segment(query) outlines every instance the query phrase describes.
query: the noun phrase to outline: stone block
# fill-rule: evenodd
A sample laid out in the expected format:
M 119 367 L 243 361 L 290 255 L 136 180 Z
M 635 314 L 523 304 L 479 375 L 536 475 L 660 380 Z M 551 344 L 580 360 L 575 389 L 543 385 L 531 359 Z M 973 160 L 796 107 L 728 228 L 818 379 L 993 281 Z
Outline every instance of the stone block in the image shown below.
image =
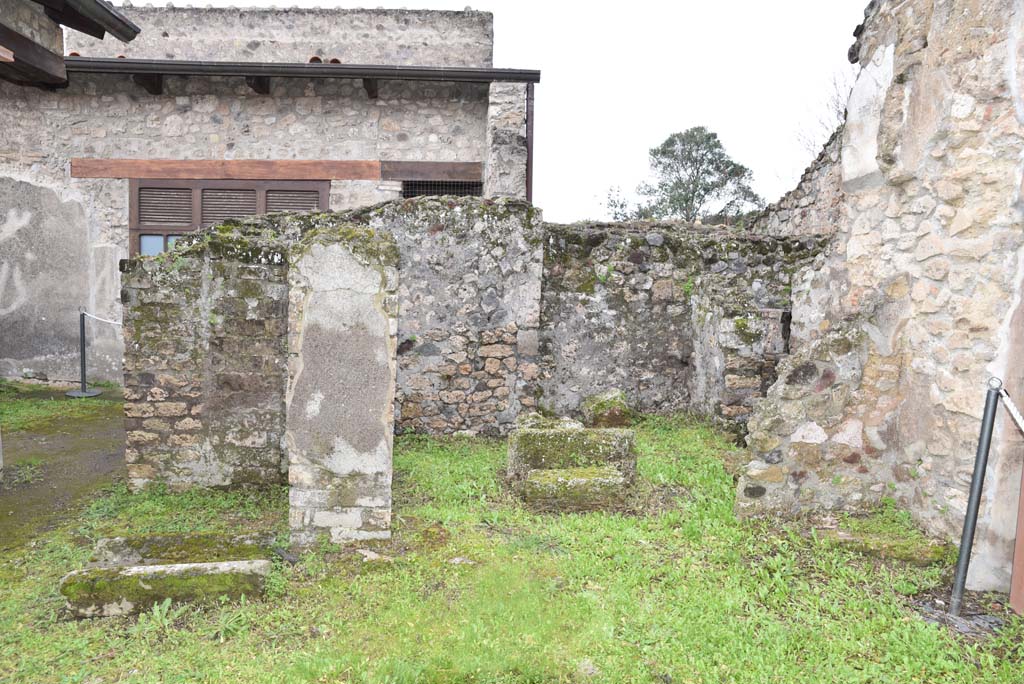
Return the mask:
M 237 538 L 219 534 L 153 534 L 127 537 L 103 538 L 97 543 L 89 562 L 106 568 L 121 565 L 148 565 L 247 560 L 256 560 L 266 558 L 269 552 L 265 546 L 251 539 Z
M 534 469 L 558 469 L 593 466 L 615 466 L 629 481 L 633 479 L 636 469 L 636 457 L 634 451 L 635 434 L 633 430 L 618 428 L 585 428 L 578 422 L 567 420 L 548 420 L 534 417 L 523 421 L 518 429 L 510 434 L 508 452 L 508 476 L 512 479 L 523 479 Z
M 173 602 L 213 603 L 223 595 L 235 600 L 242 596 L 259 597 L 263 595 L 266 578 L 273 566 L 270 560 L 261 559 L 160 565 L 143 565 L 107 568 L 92 568 L 71 572 L 62 579 L 60 591 L 66 600 L 68 610 L 77 617 L 109 617 L 143 612 L 169 598 Z
M 599 466 L 535 470 L 530 472 L 519 488 L 521 498 L 531 509 L 547 512 L 579 512 L 599 510 L 611 511 L 624 507 L 629 481 L 615 466 Z
M 321 533 L 335 542 L 357 539 L 385 538 L 389 535 L 394 398 L 397 351 L 395 312 L 381 304 L 398 282 L 384 273 L 398 261 L 393 240 L 358 226 L 330 226 L 330 232 L 320 235 L 310 244 L 297 244 L 289 276 L 291 301 L 289 343 L 293 373 L 286 401 L 286 443 L 290 463 L 292 543 L 299 545 L 312 544 Z
M 586 426 L 598 428 L 623 427 L 630 426 L 635 418 L 635 412 L 629 407 L 625 394 L 620 390 L 614 389 L 586 398 L 581 405 L 581 411 L 583 415 L 583 422 Z

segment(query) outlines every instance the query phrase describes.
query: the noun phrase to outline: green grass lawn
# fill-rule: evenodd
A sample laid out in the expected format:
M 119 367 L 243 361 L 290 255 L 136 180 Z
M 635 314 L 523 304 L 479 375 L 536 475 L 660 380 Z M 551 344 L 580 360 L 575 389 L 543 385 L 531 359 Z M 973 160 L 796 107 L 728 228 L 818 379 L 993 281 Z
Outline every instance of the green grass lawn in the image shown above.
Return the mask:
M 123 533 L 252 530 L 285 532 L 286 492 L 168 494 L 155 489 L 136 496 L 116 487 L 65 527 L 49 532 L 0 564 L 0 682 L 316 682 L 349 683 L 748 682 L 1014 682 L 1024 681 L 1023 622 L 1011 620 L 998 637 L 971 644 L 954 638 L 944 628 L 926 624 L 909 608 L 909 596 L 947 582 L 948 567 L 920 568 L 883 564 L 776 524 L 739 522 L 732 516 L 733 486 L 719 459 L 729 444 L 713 430 L 684 419 L 650 419 L 640 428 L 640 469 L 645 487 L 675 492 L 644 515 L 533 515 L 522 508 L 499 485 L 506 452 L 502 441 L 408 437 L 396 439 L 395 533 L 392 542 L 360 545 L 387 557 L 367 563 L 354 550 L 327 545 L 303 556 L 297 566 L 279 565 L 271 577 L 269 599 L 204 608 L 170 606 L 142 617 L 84 621 L 64 621 L 57 586 L 61 575 L 84 564 L 94 538 Z M 890 509 L 878 525 L 889 532 L 910 534 L 904 517 Z
M 56 390 L 47 385 L 31 384 L 0 379 L 0 430 L 4 434 L 26 431 L 45 431 L 53 427 L 75 421 L 119 416 L 123 411 L 119 388 L 104 384 L 107 393 L 103 396 L 86 399 L 72 399 L 64 395 L 65 390 Z

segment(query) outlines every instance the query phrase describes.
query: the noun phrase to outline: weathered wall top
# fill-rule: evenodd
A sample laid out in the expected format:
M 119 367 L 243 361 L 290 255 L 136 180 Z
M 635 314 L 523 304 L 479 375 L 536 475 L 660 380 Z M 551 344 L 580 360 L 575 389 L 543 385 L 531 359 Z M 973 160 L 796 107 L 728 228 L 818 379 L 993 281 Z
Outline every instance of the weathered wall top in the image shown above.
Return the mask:
M 491 67 L 493 60 L 493 17 L 489 12 L 363 9 L 237 8 L 173 8 L 133 7 L 126 3 L 123 12 L 143 29 L 140 35 L 128 45 L 111 38 L 98 40 L 73 31 L 67 37 L 67 50 L 85 57 L 115 57 L 123 55 L 127 58 L 264 62 L 308 62 L 314 55 L 326 63 L 333 59 L 345 64 L 378 64 L 415 66 Z

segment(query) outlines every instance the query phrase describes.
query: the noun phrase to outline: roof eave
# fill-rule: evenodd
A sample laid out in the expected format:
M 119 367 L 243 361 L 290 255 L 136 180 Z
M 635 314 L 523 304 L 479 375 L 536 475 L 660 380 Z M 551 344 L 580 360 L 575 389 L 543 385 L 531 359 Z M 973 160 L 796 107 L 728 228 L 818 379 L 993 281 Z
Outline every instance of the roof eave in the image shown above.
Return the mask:
M 67 57 L 65 63 L 68 73 L 121 74 L 136 76 L 221 76 L 287 78 L 336 78 L 390 80 L 422 80 L 446 82 L 473 82 L 480 83 L 503 82 L 538 83 L 540 79 L 540 70 L 447 67 L 295 63 L 244 62 L 136 59 L 120 58 Z

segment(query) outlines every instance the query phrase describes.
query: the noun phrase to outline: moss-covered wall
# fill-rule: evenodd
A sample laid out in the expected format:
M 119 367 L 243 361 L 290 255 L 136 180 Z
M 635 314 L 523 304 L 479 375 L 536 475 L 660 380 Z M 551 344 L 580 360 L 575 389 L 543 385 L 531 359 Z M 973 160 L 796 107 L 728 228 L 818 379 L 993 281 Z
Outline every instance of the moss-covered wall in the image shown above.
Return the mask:
M 785 349 L 791 275 L 821 249 L 822 238 L 778 238 L 754 235 L 741 230 L 681 224 L 649 223 L 548 225 L 544 266 L 541 327 L 542 375 L 540 405 L 557 414 L 576 413 L 583 398 L 614 387 L 625 391 L 631 403 L 644 411 L 667 412 L 690 410 L 722 418 L 732 423 L 744 421 L 752 403 L 771 384 L 775 362 Z
M 286 482 L 286 467 L 281 442 L 284 431 L 283 403 L 287 379 L 287 252 L 284 244 L 268 229 L 224 226 L 184 238 L 179 250 L 156 257 L 122 261 L 125 348 L 124 371 L 128 474 L 135 488 L 157 480 L 177 489 L 193 486 L 226 486 Z
M 289 318 L 300 313 L 289 278 L 313 246 L 343 242 L 360 263 L 389 265 L 380 273 L 396 338 L 395 426 L 402 431 L 505 433 L 523 410 L 541 409 L 564 415 L 579 413 L 584 398 L 617 387 L 635 408 L 649 412 L 695 411 L 741 427 L 754 402 L 774 380 L 776 360 L 786 351 L 790 284 L 793 272 L 818 252 L 822 238 L 774 238 L 728 229 L 670 223 L 545 225 L 538 210 L 521 200 L 436 197 L 392 202 L 345 214 L 273 215 L 231 223 L 188 236 L 168 255 L 125 261 L 124 283 L 129 472 L 135 486 L 157 479 L 176 487 L 284 481 L 285 419 L 290 364 L 295 377 L 297 341 L 288 339 Z M 318 268 L 317 278 L 342 279 L 355 277 L 336 260 Z M 371 384 L 360 391 L 366 398 L 379 387 Z

